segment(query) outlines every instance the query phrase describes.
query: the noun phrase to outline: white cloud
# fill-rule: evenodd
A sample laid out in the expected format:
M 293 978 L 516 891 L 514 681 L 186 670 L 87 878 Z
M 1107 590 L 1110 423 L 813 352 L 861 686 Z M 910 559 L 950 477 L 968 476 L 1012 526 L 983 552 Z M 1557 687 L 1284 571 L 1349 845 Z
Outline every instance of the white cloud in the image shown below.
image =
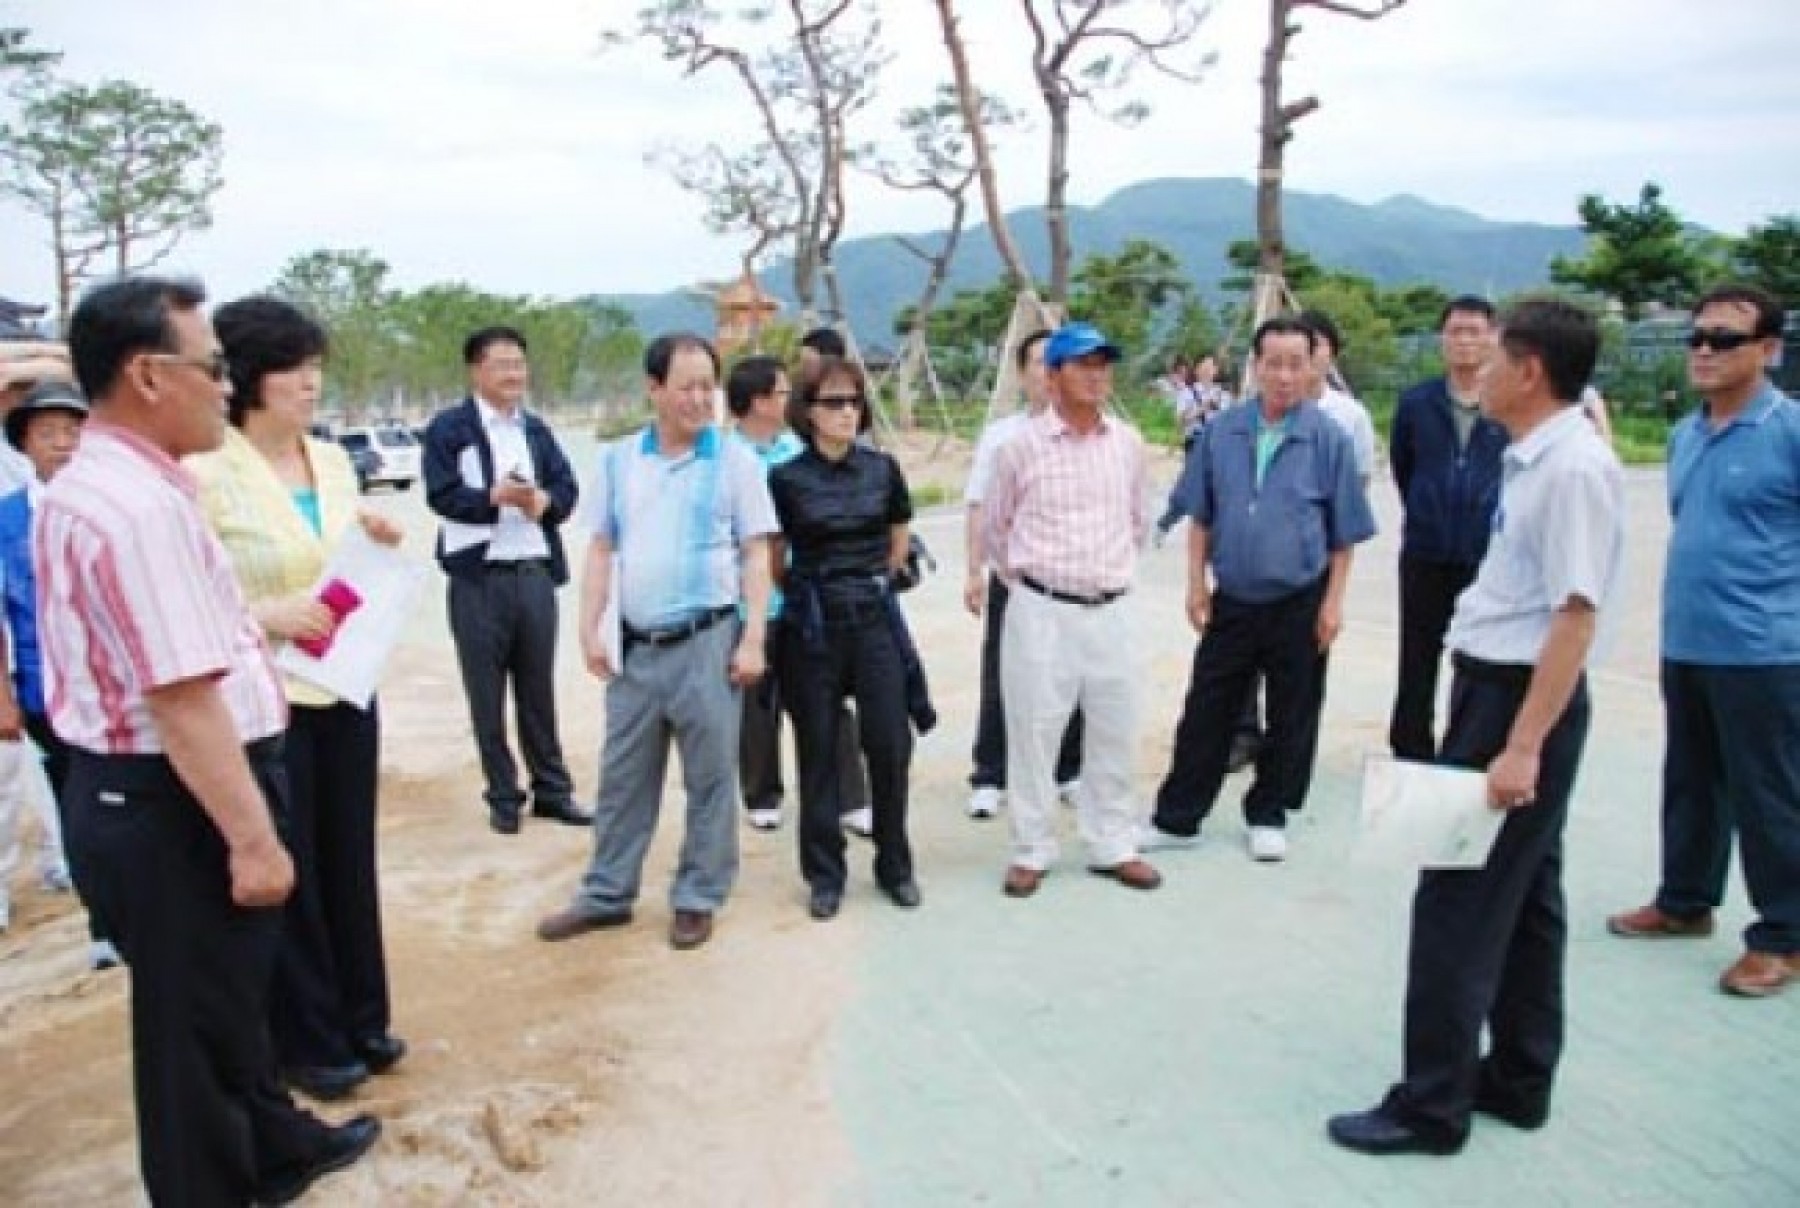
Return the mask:
M 217 199 L 214 230 L 189 238 L 178 255 L 226 294 L 262 286 L 289 256 L 318 246 L 369 247 L 388 260 L 403 285 L 455 277 L 498 291 L 545 294 L 662 289 L 735 270 L 735 245 L 700 230 L 700 205 L 642 162 L 654 142 L 753 139 L 754 123 L 731 78 L 717 69 L 691 79 L 641 45 L 598 53 L 600 29 L 627 20 L 639 0 L 315 0 L 284 6 L 231 0 L 14 0 L 5 20 L 33 28 L 38 43 L 63 49 L 70 78 L 126 77 L 184 100 L 226 127 L 226 187 Z M 1790 0 L 1739 0 L 1709 9 L 1681 0 L 1417 0 L 1374 25 L 1310 12 L 1289 68 L 1290 97 L 1316 92 L 1324 107 L 1301 123 L 1288 155 L 1290 186 L 1370 201 L 1405 192 L 1502 218 L 1571 222 L 1581 192 L 1629 198 L 1646 178 L 1662 181 L 1669 201 L 1691 219 L 1728 230 L 1795 207 L 1800 177 L 1800 35 Z M 1220 62 L 1200 87 L 1141 76 L 1153 116 L 1132 132 L 1078 114 L 1072 198 L 1088 204 L 1134 179 L 1252 174 L 1265 0 L 1222 0 L 1205 33 Z M 921 0 L 887 0 L 880 7 L 896 57 L 858 137 L 881 138 L 899 107 L 924 101 L 947 72 L 932 7 Z M 1030 113 L 1036 105 L 1012 3 L 961 0 L 978 78 Z M 34 221 L 18 209 L 0 208 L 0 293 L 47 296 L 50 273 Z M 941 214 L 931 203 L 856 181 L 850 234 L 935 226 Z M 1041 114 L 1031 129 L 1002 137 L 1001 178 L 1010 206 L 1039 201 L 1045 171 Z

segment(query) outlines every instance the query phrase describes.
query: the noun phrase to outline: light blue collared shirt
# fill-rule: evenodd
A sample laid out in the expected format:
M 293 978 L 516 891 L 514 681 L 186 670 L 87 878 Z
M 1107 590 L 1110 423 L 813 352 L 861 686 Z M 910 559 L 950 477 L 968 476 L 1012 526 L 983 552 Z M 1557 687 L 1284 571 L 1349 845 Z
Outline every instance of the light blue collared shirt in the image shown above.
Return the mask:
M 1682 420 L 1670 435 L 1668 486 L 1673 525 L 1665 568 L 1662 627 L 1662 656 L 1673 661 L 1719 666 L 1800 665 L 1800 406 L 1768 383 L 1732 421 L 1714 431 L 1704 409 Z

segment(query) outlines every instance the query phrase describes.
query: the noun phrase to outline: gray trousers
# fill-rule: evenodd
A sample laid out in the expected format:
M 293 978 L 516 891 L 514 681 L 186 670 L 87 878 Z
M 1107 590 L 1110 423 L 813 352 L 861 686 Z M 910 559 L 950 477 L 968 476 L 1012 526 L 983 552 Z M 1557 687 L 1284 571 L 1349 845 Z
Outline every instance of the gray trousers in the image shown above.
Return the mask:
M 515 760 L 507 741 L 504 710 L 509 680 L 512 688 L 519 741 L 529 774 L 532 803 L 543 808 L 569 804 L 573 790 L 558 736 L 554 688 L 554 666 L 559 616 L 554 585 L 543 563 L 494 564 L 477 577 L 450 577 L 448 588 L 448 615 L 483 771 L 486 802 L 495 812 L 517 812 L 524 803 Z
M 679 753 L 687 799 L 686 829 L 669 901 L 673 910 L 714 912 L 721 907 L 733 886 L 738 866 L 736 811 L 736 763 L 741 713 L 740 693 L 727 679 L 729 659 L 742 631 L 730 618 L 681 643 L 665 647 L 629 645 L 621 674 L 608 684 L 601 782 L 594 822 L 594 853 L 574 903 L 576 909 L 596 914 L 627 910 L 639 895 L 643 862 L 656 829 L 671 739 Z

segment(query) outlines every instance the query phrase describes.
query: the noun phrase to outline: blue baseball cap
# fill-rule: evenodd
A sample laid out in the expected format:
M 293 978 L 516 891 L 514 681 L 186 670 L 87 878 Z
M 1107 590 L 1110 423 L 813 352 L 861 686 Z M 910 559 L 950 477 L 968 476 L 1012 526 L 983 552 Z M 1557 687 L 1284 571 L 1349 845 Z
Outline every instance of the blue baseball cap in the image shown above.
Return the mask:
M 1120 348 L 1107 339 L 1097 327 L 1085 321 L 1071 321 L 1058 328 L 1051 336 L 1046 344 L 1044 359 L 1047 368 L 1055 369 L 1070 361 L 1084 357 L 1095 352 L 1102 352 L 1111 363 L 1122 359 L 1123 354 Z

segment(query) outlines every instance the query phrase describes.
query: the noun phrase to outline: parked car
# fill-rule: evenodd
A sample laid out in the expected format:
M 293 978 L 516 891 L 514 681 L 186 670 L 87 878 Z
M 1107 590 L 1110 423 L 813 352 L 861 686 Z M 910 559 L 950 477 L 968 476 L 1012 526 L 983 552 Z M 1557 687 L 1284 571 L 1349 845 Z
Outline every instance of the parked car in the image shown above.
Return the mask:
M 407 428 L 395 426 L 350 426 L 339 430 L 338 440 L 351 454 L 354 463 L 360 450 L 373 455 L 375 459 L 364 480 L 365 488 L 378 484 L 388 484 L 405 491 L 420 476 L 422 455 L 419 442 Z M 359 465 L 359 478 L 364 472 Z
M 348 429 L 337 434 L 335 438 L 348 455 L 356 474 L 359 491 L 366 493 L 376 481 L 385 481 L 383 475 L 384 459 L 375 447 L 373 439 L 368 431 L 360 429 Z

